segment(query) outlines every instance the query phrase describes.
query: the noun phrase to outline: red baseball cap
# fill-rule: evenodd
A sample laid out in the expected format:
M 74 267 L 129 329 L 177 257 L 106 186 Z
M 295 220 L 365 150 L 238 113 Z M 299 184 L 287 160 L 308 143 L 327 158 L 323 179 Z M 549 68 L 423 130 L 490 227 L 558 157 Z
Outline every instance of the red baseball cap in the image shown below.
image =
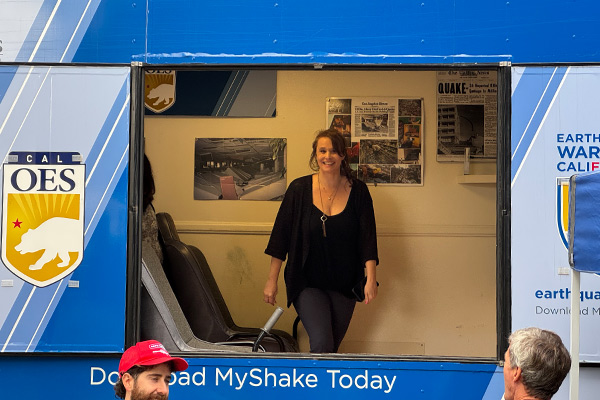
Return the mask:
M 119 364 L 119 374 L 122 375 L 134 366 L 149 366 L 161 364 L 167 362 L 171 362 L 175 371 L 182 371 L 188 368 L 188 364 L 183 358 L 175 357 L 171 357 L 162 344 L 155 340 L 149 340 L 145 341 L 139 342 L 137 344 L 127 349 L 123 354 Z

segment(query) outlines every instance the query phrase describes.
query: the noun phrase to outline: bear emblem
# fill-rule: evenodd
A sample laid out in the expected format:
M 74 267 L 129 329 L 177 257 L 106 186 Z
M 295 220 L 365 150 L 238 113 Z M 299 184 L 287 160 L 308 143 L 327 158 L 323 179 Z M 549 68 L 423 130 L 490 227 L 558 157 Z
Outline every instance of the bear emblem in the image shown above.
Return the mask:
M 22 254 L 36 252 L 43 249 L 44 253 L 33 265 L 29 266 L 29 270 L 39 270 L 47 263 L 53 260 L 57 257 L 62 261 L 56 265 L 59 267 L 65 267 L 69 265 L 70 259 L 69 252 L 81 252 L 81 233 L 79 221 L 75 219 L 59 217 L 55 217 L 47 220 L 34 229 L 30 229 L 21 236 L 21 242 L 15 246 L 15 250 Z
M 154 107 L 160 104 L 163 103 L 168 106 L 174 99 L 174 92 L 175 88 L 173 84 L 164 83 L 152 89 L 149 93 L 147 97 L 150 99 L 158 99 L 153 103 Z

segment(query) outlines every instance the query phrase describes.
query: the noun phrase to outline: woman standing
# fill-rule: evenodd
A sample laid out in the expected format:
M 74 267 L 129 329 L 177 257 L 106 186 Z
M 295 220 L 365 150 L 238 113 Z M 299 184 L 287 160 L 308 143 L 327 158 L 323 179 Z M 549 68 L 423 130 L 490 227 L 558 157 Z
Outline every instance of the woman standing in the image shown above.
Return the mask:
M 319 132 L 312 145 L 310 166 L 317 173 L 296 179 L 290 185 L 281 204 L 265 253 L 271 256 L 270 272 L 264 291 L 264 302 L 275 305 L 278 289 L 277 281 L 283 261 L 288 258 L 284 274 L 287 292 L 288 305 L 293 304 L 309 337 L 311 353 L 329 353 L 337 351 L 349 325 L 357 299 L 352 289 L 363 281 L 366 272 L 366 282 L 364 286 L 364 303 L 369 304 L 377 295 L 376 268 L 378 262 L 376 228 L 372 200 L 367 187 L 363 182 L 353 178 L 346 157 L 345 143 L 342 135 L 333 128 Z

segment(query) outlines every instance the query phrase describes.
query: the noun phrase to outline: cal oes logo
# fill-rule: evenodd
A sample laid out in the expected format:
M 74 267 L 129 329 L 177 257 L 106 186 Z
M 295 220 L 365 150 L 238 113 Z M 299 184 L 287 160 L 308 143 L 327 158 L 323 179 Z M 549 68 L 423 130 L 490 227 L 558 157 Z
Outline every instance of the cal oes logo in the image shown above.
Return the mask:
M 11 152 L 3 166 L 2 259 L 8 269 L 23 280 L 39 287 L 45 287 L 60 280 L 75 270 L 80 264 L 83 258 L 84 229 L 84 191 L 85 165 L 80 163 L 81 157 L 78 153 L 22 152 Z
M 150 70 L 145 72 L 145 107 L 156 113 L 161 113 L 170 108 L 175 103 L 176 72 L 172 70 Z
M 569 177 L 559 177 L 556 181 L 557 185 L 556 187 L 557 199 L 556 206 L 557 204 L 556 218 L 558 231 L 562 242 L 568 250 L 569 244 L 568 238 L 569 234 L 568 230 L 569 216 Z

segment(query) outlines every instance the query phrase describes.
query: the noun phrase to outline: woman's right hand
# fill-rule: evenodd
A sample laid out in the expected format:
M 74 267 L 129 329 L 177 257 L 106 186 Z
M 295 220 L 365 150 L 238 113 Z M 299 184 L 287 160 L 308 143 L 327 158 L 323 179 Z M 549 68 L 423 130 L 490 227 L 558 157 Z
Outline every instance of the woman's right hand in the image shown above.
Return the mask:
M 278 290 L 278 285 L 276 280 L 269 279 L 266 283 L 263 293 L 264 297 L 264 301 L 272 305 L 275 305 L 276 301 L 276 297 Z

